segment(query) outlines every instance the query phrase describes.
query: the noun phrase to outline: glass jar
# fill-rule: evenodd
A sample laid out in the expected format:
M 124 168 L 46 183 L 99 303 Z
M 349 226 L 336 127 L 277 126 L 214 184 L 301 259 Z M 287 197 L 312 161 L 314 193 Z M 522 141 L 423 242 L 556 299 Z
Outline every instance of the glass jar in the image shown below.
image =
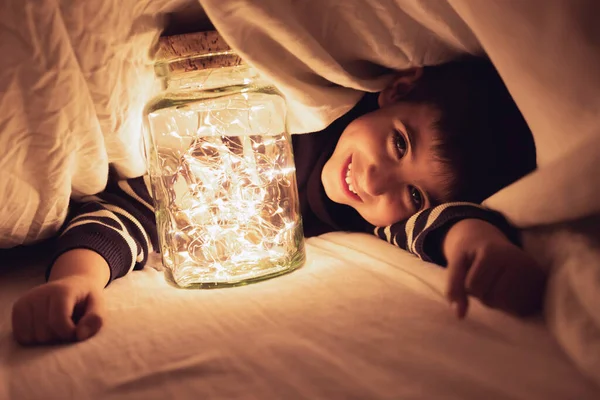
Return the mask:
M 280 275 L 300 267 L 305 261 L 304 241 L 291 140 L 285 124 L 286 103 L 277 90 L 221 42 L 221 48 L 214 49 L 215 38 L 222 40 L 213 32 L 211 48 L 196 49 L 193 53 L 168 57 L 156 63 L 156 71 L 163 84 L 163 91 L 147 104 L 145 112 L 145 143 L 149 174 L 151 178 L 161 253 L 168 280 L 182 287 L 196 287 L 203 288 L 239 285 Z

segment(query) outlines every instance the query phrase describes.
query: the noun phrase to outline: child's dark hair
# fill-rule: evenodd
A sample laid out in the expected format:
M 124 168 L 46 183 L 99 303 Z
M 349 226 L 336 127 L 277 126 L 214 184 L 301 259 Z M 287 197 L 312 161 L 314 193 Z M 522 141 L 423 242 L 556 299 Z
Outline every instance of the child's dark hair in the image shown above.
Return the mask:
M 535 147 L 531 131 L 496 70 L 488 60 L 481 58 L 469 57 L 442 65 L 424 68 L 422 76 L 413 88 L 402 100 L 433 106 L 440 116 L 433 126 L 437 136 L 433 151 L 439 161 L 448 166 L 451 172 L 448 177 L 451 190 L 446 197 L 453 201 L 460 200 L 480 203 L 491 195 L 535 169 L 536 165 Z

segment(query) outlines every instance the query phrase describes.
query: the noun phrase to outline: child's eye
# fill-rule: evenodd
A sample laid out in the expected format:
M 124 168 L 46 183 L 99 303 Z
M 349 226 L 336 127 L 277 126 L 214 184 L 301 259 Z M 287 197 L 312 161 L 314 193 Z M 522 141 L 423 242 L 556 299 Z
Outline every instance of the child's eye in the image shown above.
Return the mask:
M 403 134 L 398 131 L 395 131 L 394 134 L 393 139 L 393 143 L 398 156 L 398 158 L 400 158 L 404 157 L 407 151 L 407 143 L 405 138 Z
M 418 189 L 413 186 L 409 186 L 409 189 L 410 199 L 414 206 L 416 210 L 416 211 L 420 211 L 422 208 L 424 203 L 422 194 L 421 193 Z

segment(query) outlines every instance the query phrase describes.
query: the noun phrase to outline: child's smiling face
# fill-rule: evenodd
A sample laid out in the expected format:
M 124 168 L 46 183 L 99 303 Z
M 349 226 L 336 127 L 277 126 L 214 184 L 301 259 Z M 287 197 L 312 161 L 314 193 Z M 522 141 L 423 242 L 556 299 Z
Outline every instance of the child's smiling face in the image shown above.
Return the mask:
M 399 102 L 386 102 L 379 98 L 382 108 L 358 118 L 348 125 L 342 134 L 331 157 L 324 166 L 321 177 L 325 191 L 329 199 L 337 203 L 351 206 L 367 221 L 376 226 L 386 226 L 408 218 L 420 210 L 433 206 L 445 201 L 443 194 L 447 192 L 449 168 L 437 160 L 432 149 L 436 133 L 432 126 L 437 119 L 437 111 L 428 105 Z
M 452 201 L 482 202 L 486 198 L 535 169 L 535 144 L 530 130 L 498 73 L 487 59 L 468 58 L 464 60 L 436 66 L 397 71 L 397 76 L 378 96 L 379 109 L 354 120 L 344 130 L 331 157 L 322 169 L 321 180 L 328 198 L 334 202 L 352 207 L 368 222 L 376 226 L 387 226 L 406 219 L 421 209 Z

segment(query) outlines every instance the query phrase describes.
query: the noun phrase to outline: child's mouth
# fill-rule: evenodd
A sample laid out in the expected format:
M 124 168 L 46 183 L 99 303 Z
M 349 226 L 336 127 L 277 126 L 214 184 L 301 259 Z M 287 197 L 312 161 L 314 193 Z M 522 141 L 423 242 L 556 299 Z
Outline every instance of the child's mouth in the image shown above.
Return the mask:
M 356 190 L 353 178 L 352 169 L 352 157 L 350 157 L 342 170 L 342 185 L 345 190 L 347 195 L 352 199 L 362 201 Z

